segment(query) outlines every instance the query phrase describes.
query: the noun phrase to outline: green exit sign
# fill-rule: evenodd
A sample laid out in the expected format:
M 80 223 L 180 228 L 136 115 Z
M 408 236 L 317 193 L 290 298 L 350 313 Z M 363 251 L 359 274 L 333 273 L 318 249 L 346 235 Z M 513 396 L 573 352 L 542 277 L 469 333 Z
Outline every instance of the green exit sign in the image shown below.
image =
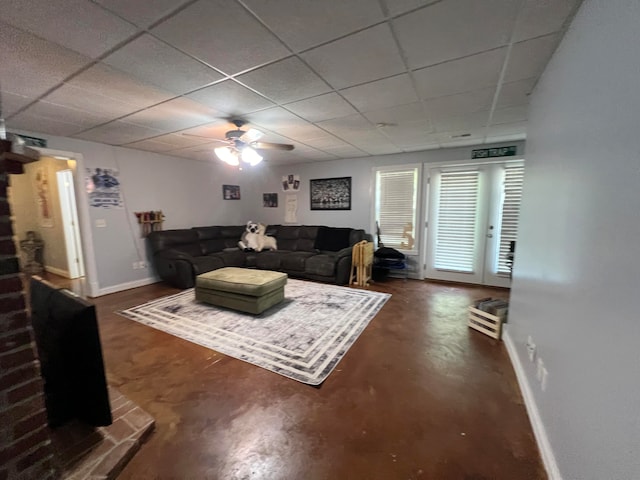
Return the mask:
M 517 153 L 517 146 L 509 146 L 505 147 L 482 149 L 472 150 L 472 159 L 481 158 L 499 157 L 508 156 L 515 156 Z

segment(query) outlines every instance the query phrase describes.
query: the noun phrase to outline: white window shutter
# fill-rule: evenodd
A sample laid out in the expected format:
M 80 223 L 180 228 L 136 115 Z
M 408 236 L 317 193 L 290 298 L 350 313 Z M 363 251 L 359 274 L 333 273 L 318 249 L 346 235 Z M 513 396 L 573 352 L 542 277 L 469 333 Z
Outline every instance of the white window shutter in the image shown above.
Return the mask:
M 405 228 L 411 224 L 411 236 L 415 238 L 418 179 L 418 167 L 412 167 L 407 169 L 397 170 L 378 170 L 376 177 L 376 217 L 380 230 L 380 238 L 385 247 L 400 249 L 407 249 L 407 238 L 405 234 Z M 415 244 L 412 249 L 418 248 Z
M 479 187 L 479 171 L 457 171 L 455 172 L 444 172 L 440 174 L 438 205 L 438 218 L 434 262 L 434 267 L 439 270 L 469 273 L 473 273 L 476 244 L 476 224 Z
M 504 197 L 502 209 L 498 266 L 498 274 L 509 275 L 510 271 L 507 255 L 510 250 L 510 242 L 515 241 L 517 237 L 518 223 L 522 194 L 524 174 L 524 166 L 509 166 L 505 167 L 504 188 Z

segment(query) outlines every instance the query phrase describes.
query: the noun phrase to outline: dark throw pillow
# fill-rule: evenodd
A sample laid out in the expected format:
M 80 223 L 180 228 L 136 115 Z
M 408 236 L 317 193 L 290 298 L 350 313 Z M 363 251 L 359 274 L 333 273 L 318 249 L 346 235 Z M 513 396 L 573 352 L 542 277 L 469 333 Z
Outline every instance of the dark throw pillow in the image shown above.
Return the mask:
M 315 249 L 326 251 L 331 251 L 335 252 L 350 246 L 349 239 L 352 228 L 319 227 L 314 246 Z

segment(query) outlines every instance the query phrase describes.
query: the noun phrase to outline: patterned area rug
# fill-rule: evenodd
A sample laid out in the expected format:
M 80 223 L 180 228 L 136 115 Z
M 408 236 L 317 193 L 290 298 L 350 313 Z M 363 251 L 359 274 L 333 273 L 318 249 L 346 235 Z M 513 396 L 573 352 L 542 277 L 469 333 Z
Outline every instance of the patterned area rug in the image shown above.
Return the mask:
M 290 279 L 285 288 L 285 301 L 258 315 L 246 314 L 197 302 L 192 289 L 119 312 L 123 316 L 233 357 L 256 365 L 301 382 L 313 385 L 321 384 L 336 366 L 371 320 L 392 295 L 388 294 Z

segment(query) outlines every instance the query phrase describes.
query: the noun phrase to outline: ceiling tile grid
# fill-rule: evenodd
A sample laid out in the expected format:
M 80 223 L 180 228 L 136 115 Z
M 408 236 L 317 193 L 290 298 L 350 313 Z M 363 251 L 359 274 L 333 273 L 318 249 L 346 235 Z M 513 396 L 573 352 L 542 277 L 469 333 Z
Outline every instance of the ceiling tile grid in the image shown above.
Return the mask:
M 385 154 L 526 138 L 528 98 L 582 1 L 496 0 L 280 0 L 276 2 L 249 0 L 0 0 L 0 90 L 6 126 L 202 160 L 213 158 L 212 148 L 223 143 L 227 131 L 236 129 L 229 121 L 238 117 L 264 132 L 263 141 L 295 145 L 294 151 L 263 151 L 266 161 L 281 164 Z

